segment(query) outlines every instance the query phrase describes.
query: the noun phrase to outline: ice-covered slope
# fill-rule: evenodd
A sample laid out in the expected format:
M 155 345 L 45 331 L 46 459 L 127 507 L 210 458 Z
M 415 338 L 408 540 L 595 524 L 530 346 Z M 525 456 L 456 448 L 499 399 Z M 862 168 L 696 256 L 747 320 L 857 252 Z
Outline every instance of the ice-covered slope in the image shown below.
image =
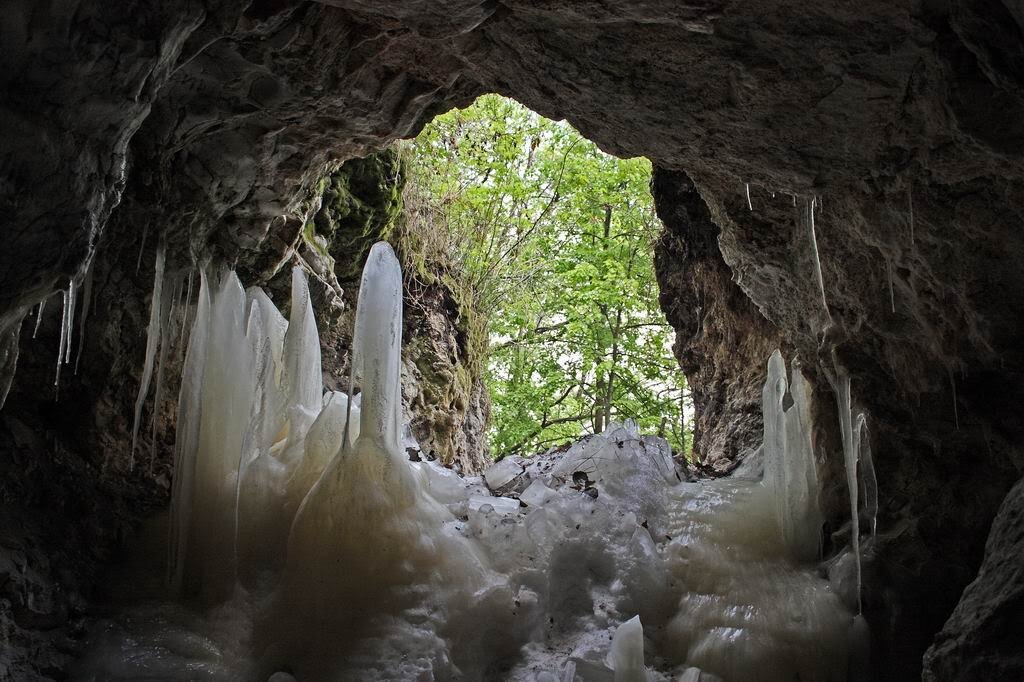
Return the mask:
M 292 320 L 286 325 L 270 301 L 229 274 L 214 288 L 205 276 L 180 396 L 178 468 L 172 517 L 172 572 L 176 593 L 94 626 L 91 652 L 79 674 L 87 678 L 267 679 L 277 672 L 308 680 L 504 679 L 541 681 L 694 679 L 847 680 L 862 648 L 862 626 L 815 570 L 820 528 L 806 383 L 796 370 L 789 377 L 780 354 L 771 356 L 765 388 L 764 481 L 740 475 L 712 481 L 683 482 L 665 440 L 639 434 L 630 422 L 577 442 L 566 452 L 498 463 L 481 478 L 464 478 L 434 462 L 409 462 L 402 441 L 400 392 L 401 274 L 391 247 L 379 243 L 371 251 L 361 285 L 356 327 L 352 385 L 361 389 L 357 397 L 321 392 L 318 345 L 303 272 L 293 275 Z

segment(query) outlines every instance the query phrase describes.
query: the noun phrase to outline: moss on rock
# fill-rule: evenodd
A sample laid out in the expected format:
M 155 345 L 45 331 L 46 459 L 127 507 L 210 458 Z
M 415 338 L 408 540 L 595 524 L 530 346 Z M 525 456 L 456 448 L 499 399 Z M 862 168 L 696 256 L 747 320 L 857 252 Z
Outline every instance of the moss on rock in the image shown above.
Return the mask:
M 319 206 L 303 230 L 303 258 L 327 278 L 337 282 L 341 300 L 330 302 L 326 287 L 312 287 L 321 333 L 326 384 L 333 388 L 348 389 L 349 353 L 361 270 L 372 244 L 383 239 L 392 244 L 403 266 L 404 301 L 403 350 L 403 403 L 414 433 L 425 455 L 470 473 L 480 471 L 488 462 L 485 434 L 489 413 L 489 399 L 482 380 L 487 348 L 486 319 L 477 313 L 469 290 L 443 252 L 435 249 L 421 230 L 412 230 L 402 214 L 406 164 L 399 149 L 394 147 L 368 157 L 347 161 L 323 180 L 317 188 Z

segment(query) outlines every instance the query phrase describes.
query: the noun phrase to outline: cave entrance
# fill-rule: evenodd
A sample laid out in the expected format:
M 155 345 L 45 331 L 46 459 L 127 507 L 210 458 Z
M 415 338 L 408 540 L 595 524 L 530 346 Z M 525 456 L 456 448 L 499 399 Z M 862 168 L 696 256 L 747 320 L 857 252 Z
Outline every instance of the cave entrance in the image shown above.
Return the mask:
M 482 372 L 492 403 L 489 440 L 493 456 L 528 455 L 604 429 L 610 422 L 633 420 L 642 431 L 667 438 L 676 454 L 689 453 L 692 441 L 687 424 L 692 411 L 686 381 L 672 352 L 674 334 L 659 305 L 653 253 L 663 230 L 650 192 L 651 164 L 646 158 L 621 159 L 606 153 L 564 121 L 552 122 L 513 100 L 493 94 L 480 97 L 471 106 L 440 115 L 404 147 L 409 169 L 401 243 L 435 263 L 456 291 L 470 370 Z

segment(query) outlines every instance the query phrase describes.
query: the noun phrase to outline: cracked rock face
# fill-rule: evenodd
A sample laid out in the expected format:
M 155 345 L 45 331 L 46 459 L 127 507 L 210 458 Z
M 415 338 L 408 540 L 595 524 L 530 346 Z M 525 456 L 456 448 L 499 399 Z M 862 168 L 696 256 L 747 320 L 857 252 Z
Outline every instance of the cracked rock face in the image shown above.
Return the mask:
M 1024 204 L 1024 16 L 1018 4 L 993 0 L 827 2 L 702 0 L 682 6 L 669 0 L 620 3 L 452 0 L 289 2 L 82 3 L 56 6 L 15 0 L 5 6 L 0 191 L 4 248 L 0 256 L 0 326 L 76 274 L 106 238 L 137 245 L 145 228 L 167 240 L 172 263 L 203 257 L 244 265 L 293 238 L 317 181 L 336 163 L 414 134 L 432 115 L 489 91 L 510 95 L 547 116 L 568 119 L 610 153 L 650 156 L 664 179 L 682 171 L 699 193 L 717 233 L 666 219 L 676 247 L 663 249 L 659 276 L 683 296 L 714 296 L 702 334 L 681 342 L 680 355 L 693 354 L 698 389 L 726 407 L 700 427 L 709 452 L 730 438 L 729 423 L 749 405 L 750 376 L 737 377 L 718 339 L 741 338 L 740 355 L 776 341 L 799 358 L 815 389 L 830 528 L 839 528 L 845 503 L 828 376 L 837 361 L 851 372 L 855 401 L 867 410 L 881 493 L 880 535 L 866 571 L 878 674 L 901 680 L 919 673 L 922 655 L 981 564 L 985 536 L 1002 498 L 1024 467 L 1024 352 L 1019 342 L 1024 292 L 1022 208 Z M 679 176 L 676 191 L 663 187 L 657 204 L 663 216 L 700 207 Z M 121 382 L 137 376 L 141 350 L 136 342 L 112 348 Z M 95 394 L 70 409 L 81 420 L 104 413 Z M 119 329 L 124 338 L 139 336 L 145 316 L 134 310 Z M 824 300 L 818 285 L 809 225 L 812 202 Z M 108 457 L 124 459 L 127 443 L 112 437 Z M 689 311 L 675 320 L 684 331 L 697 329 Z M 934 671 L 956 670 L 957 648 Z M 133 486 L 148 479 L 113 468 Z M 40 354 L 22 334 L 22 356 Z M 690 274 L 673 273 L 670 263 L 677 256 Z M 18 376 L 14 396 L 32 379 Z M 747 438 L 756 425 L 732 429 Z
M 1024 480 L 1013 488 L 1000 508 L 986 545 L 985 558 L 978 576 L 966 589 L 961 600 L 925 657 L 925 680 L 953 679 L 972 680 L 1020 679 L 1024 674 L 1024 653 L 1020 645 L 1020 623 L 1024 615 L 1024 575 L 1020 569 L 1024 564 Z
M 655 246 L 655 263 L 662 309 L 676 332 L 674 351 L 687 378 L 694 406 L 693 449 L 701 463 L 718 472 L 728 471 L 746 454 L 759 447 L 762 440 L 761 397 L 766 359 L 777 348 L 784 346 L 779 333 L 734 281 L 718 246 L 719 229 L 712 220 L 706 204 L 688 175 L 658 168 L 651 186 L 665 231 Z

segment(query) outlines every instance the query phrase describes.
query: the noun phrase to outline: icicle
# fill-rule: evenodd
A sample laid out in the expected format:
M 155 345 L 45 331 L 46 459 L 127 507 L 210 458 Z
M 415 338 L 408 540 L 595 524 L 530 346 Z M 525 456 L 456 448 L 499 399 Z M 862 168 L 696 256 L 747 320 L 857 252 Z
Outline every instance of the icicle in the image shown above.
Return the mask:
M 76 357 L 75 370 L 74 370 L 76 376 L 78 374 L 80 362 L 86 341 L 86 326 L 88 315 L 90 311 L 92 293 L 93 277 L 93 271 L 91 262 L 84 281 L 83 294 L 83 307 L 80 319 L 80 326 L 79 330 L 80 334 L 79 348 Z
M 136 274 L 138 274 L 140 270 L 141 266 L 141 262 L 143 255 L 148 233 L 148 222 L 144 227 L 143 233 L 138 256 L 137 261 L 136 270 Z
M 64 364 L 69 364 L 70 360 L 70 354 L 73 337 L 73 327 L 77 298 L 76 284 L 74 278 L 70 278 L 68 293 L 69 307 L 68 314 L 66 323 L 67 325 L 65 346 L 64 353 Z
M 24 318 L 29 308 L 25 307 L 20 313 L 14 313 L 0 328 L 0 410 L 4 405 L 16 371 L 19 354 L 19 347 L 20 333 Z
M 857 584 L 858 614 L 862 611 L 861 600 L 861 586 L 862 580 L 859 529 L 857 460 L 858 456 L 852 413 L 851 382 L 849 374 L 838 362 L 833 351 L 833 360 L 836 372 L 833 383 L 837 404 L 851 512 L 851 544 L 855 556 Z
M 892 314 L 896 312 L 894 294 L 893 281 L 892 266 L 890 261 L 886 258 L 886 266 L 891 309 Z
M 816 277 L 824 309 L 827 316 L 831 319 L 829 308 L 826 297 L 819 251 L 816 236 L 814 209 L 815 209 L 815 199 L 809 200 L 809 219 L 810 237 L 813 250 Z
M 746 197 L 748 205 L 748 210 L 752 211 L 752 204 L 750 194 L 749 183 L 745 183 L 745 187 Z
M 134 468 L 135 453 L 143 408 L 152 376 L 155 357 L 161 334 L 160 324 L 161 320 L 162 292 L 164 281 L 165 259 L 165 250 L 162 244 L 157 251 L 149 324 L 147 330 L 147 341 L 143 371 L 140 381 L 139 393 L 136 399 L 132 435 L 130 462 L 130 471 Z
M 47 296 L 40 300 L 40 301 L 37 313 L 36 321 L 33 333 L 32 338 L 35 339 L 38 333 L 43 313 L 47 299 Z
M 65 345 L 67 342 L 68 316 L 69 308 L 68 291 L 61 291 L 63 301 L 61 324 L 61 334 L 56 365 L 56 374 L 54 385 L 57 389 L 59 394 L 59 383 L 61 368 L 65 352 Z
M 179 349 L 184 347 L 186 331 L 193 291 L 193 280 L 194 270 L 189 270 L 188 277 L 186 295 L 183 307 L 181 326 L 181 337 L 179 341 Z
M 864 506 L 870 520 L 872 538 L 877 534 L 878 494 L 877 481 L 872 458 L 865 413 L 861 412 L 857 416 L 855 423 L 855 446 L 858 456 L 861 478 L 864 490 Z

